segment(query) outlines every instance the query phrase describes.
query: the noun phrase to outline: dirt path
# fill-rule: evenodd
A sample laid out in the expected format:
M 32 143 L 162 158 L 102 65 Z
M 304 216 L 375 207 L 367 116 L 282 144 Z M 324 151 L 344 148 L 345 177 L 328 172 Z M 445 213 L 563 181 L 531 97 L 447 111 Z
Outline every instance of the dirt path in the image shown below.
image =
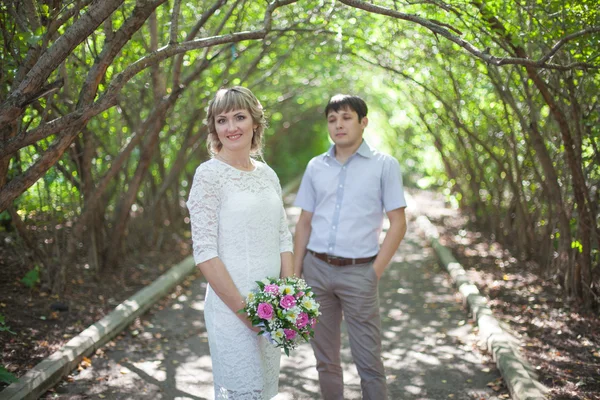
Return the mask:
M 477 337 L 447 274 L 440 269 L 432 252 L 414 230 L 416 225 L 411 224 L 408 235 L 380 283 L 381 308 L 383 319 L 384 343 L 384 360 L 392 399 L 492 399 L 506 391 L 495 392 L 491 387 L 501 377 L 492 362 L 476 350 Z M 213 399 L 211 365 L 202 312 L 206 282 L 191 276 L 183 286 L 166 301 L 155 307 L 121 336 L 108 344 L 91 359 L 89 365 L 75 372 L 42 398 L 47 399 Z M 279 399 L 319 399 L 317 376 L 310 345 L 303 345 L 288 358 L 283 355 Z M 352 363 L 347 338 L 345 336 L 343 355 L 347 399 L 360 399 L 360 382 Z M 297 210 L 290 209 L 290 216 L 294 216 Z

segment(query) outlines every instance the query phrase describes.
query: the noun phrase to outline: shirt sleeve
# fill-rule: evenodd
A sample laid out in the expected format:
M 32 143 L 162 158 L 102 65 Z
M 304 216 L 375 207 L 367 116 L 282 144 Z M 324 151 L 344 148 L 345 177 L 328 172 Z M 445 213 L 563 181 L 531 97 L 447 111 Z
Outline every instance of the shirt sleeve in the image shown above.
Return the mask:
M 196 171 L 194 177 L 188 200 L 186 204 L 189 210 L 190 215 L 193 246 L 193 254 L 196 265 L 213 258 L 218 257 L 218 217 L 220 206 L 220 199 L 218 183 L 217 179 L 211 171 L 201 165 Z
M 386 212 L 400 208 L 406 207 L 406 202 L 404 192 L 402 176 L 400 166 L 398 160 L 390 156 L 385 159 L 382 176 L 382 193 L 383 205 Z
M 316 199 L 316 195 L 314 187 L 312 181 L 312 160 L 307 166 L 294 202 L 294 206 L 299 207 L 304 210 L 312 213 L 315 209 Z

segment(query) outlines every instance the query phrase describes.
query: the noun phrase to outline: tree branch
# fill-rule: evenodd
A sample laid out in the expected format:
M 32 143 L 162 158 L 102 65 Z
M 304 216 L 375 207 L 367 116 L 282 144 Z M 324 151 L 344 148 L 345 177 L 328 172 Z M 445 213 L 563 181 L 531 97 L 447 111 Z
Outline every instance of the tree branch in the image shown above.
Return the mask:
M 51 121 L 28 132 L 22 132 L 5 143 L 0 145 L 0 159 L 24 147 L 78 124 L 83 120 L 87 120 L 109 108 L 116 105 L 116 97 L 126 83 L 136 75 L 145 69 L 162 61 L 174 55 L 196 49 L 223 44 L 262 38 L 266 35 L 266 30 L 259 30 L 225 35 L 204 39 L 200 39 L 180 44 L 166 46 L 135 62 L 114 78 L 106 90 L 94 104 L 83 109 L 78 109 L 71 113 Z
M 79 124 L 81 120 L 87 120 L 116 104 L 116 97 L 126 83 L 143 70 L 164 60 L 175 55 L 189 51 L 223 44 L 264 38 L 270 30 L 272 13 L 277 7 L 278 1 L 270 4 L 265 17 L 265 25 L 263 29 L 252 31 L 240 32 L 208 38 L 198 39 L 178 44 L 168 45 L 134 62 L 122 72 L 115 76 L 105 91 L 93 105 L 73 112 L 28 132 L 23 132 L 0 146 L 0 159 L 22 148 L 61 131 L 66 128 Z M 298 0 L 287 0 L 286 3 L 291 3 Z
M 168 45 L 135 62 L 115 77 L 101 97 L 94 103 L 81 108 L 78 107 L 86 102 L 81 98 L 75 111 L 26 133 L 22 133 L 4 144 L 0 145 L 0 159 L 24 147 L 53 134 L 61 133 L 60 137 L 48 149 L 28 170 L 5 185 L 0 192 L 0 211 L 6 209 L 12 201 L 39 179 L 56 161 L 72 141 L 73 135 L 81 129 L 90 118 L 115 105 L 118 94 L 125 84 L 134 76 L 145 69 L 175 55 L 192 50 L 228 43 L 264 38 L 270 31 L 273 11 L 283 5 L 294 3 L 299 0 L 287 0 L 270 2 L 265 15 L 263 29 L 254 31 L 240 32 L 208 38 L 195 40 L 180 44 Z
M 20 84 L 8 97 L 0 107 L 0 124 L 4 124 L 13 120 L 21 113 L 25 103 L 29 100 L 29 97 L 41 87 L 50 75 L 80 43 L 84 41 L 94 30 L 122 4 L 124 0 L 96 0 L 88 7 L 88 11 L 70 26 L 39 59 Z
M 180 10 L 181 0 L 174 0 L 171 19 L 169 44 L 174 44 L 178 42 L 177 38 L 178 34 L 179 27 L 178 22 Z
M 565 71 L 578 68 L 585 69 L 599 69 L 600 65 L 595 65 L 590 63 L 580 62 L 563 65 L 546 62 L 561 47 L 567 42 L 577 37 L 592 33 L 600 32 L 600 27 L 591 27 L 576 33 L 569 35 L 562 39 L 552 48 L 551 52 L 547 54 L 537 61 L 526 58 L 506 57 L 497 57 L 490 54 L 485 50 L 481 50 L 470 43 L 451 33 L 437 22 L 414 15 L 399 12 L 383 7 L 357 0 L 338 0 L 343 4 L 369 12 L 412 22 L 422 26 L 460 46 L 476 57 L 490 64 L 499 66 L 506 65 L 519 65 L 542 69 L 552 69 Z
M 25 106 L 30 104 L 34 102 L 38 99 L 42 97 L 47 96 L 56 92 L 62 87 L 64 83 L 64 79 L 60 78 L 52 83 L 41 88 L 38 92 L 31 96 L 31 98 L 23 105 Z
M 540 58 L 538 62 L 543 63 L 547 61 L 565 44 L 569 41 L 587 34 L 600 32 L 600 26 L 598 27 L 591 27 L 568 35 L 559 40 L 551 49 L 547 54 Z

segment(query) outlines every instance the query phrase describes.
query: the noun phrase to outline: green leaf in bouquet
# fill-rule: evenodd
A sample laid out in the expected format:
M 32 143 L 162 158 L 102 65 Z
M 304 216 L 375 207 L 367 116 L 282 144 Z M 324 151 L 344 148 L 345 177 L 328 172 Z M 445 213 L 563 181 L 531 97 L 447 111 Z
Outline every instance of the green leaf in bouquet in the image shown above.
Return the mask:
M 264 289 L 265 285 L 262 281 L 256 281 L 257 284 L 261 291 Z

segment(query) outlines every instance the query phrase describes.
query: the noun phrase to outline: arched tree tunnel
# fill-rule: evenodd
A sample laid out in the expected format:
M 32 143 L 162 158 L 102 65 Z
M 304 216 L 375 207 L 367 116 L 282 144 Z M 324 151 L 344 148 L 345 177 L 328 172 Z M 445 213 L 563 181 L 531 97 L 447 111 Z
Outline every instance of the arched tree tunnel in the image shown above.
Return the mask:
M 443 191 L 449 201 L 468 212 L 473 223 L 521 257 L 537 262 L 540 273 L 561 283 L 566 297 L 585 307 L 592 307 L 598 296 L 600 165 L 599 53 L 600 17 L 595 0 L 549 1 L 381 1 L 377 5 L 361 1 L 183 1 L 179 0 L 39 2 L 25 0 L 0 4 L 3 45 L 0 84 L 0 218 L 5 226 L 17 229 L 37 259 L 47 286 L 60 293 L 71 265 L 84 259 L 98 274 L 115 267 L 132 234 L 152 227 L 146 245 L 157 245 L 161 239 L 161 226 L 186 231 L 184 202 L 195 167 L 206 158 L 204 115 L 208 100 L 220 86 L 245 85 L 257 93 L 270 118 L 264 159 L 276 170 L 283 184 L 300 175 L 308 160 L 328 147 L 323 108 L 332 93 L 360 93 L 370 106 L 368 140 L 399 159 L 407 184 Z

